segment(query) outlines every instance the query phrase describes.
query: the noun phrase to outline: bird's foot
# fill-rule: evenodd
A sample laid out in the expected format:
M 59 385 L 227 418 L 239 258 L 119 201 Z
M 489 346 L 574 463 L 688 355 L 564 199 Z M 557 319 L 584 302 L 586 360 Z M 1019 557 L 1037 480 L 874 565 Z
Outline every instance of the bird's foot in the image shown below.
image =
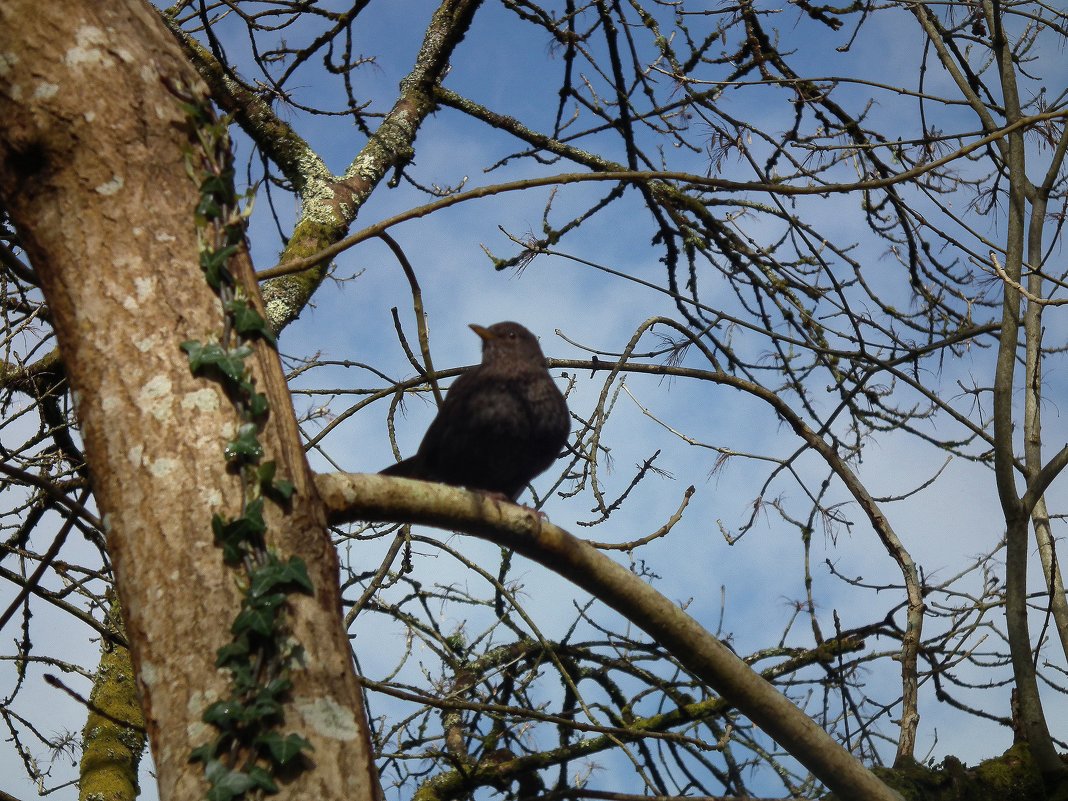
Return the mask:
M 508 503 L 513 503 L 512 499 L 503 493 L 496 491 L 477 489 L 471 490 L 486 499 L 493 502 L 499 515 L 502 511 L 500 505 L 502 501 Z
M 521 504 L 509 496 L 502 492 L 486 490 L 474 490 L 485 498 L 492 500 L 497 507 L 498 512 L 501 512 L 500 503 L 503 502 L 517 506 L 527 512 L 535 518 L 539 525 L 543 521 L 548 522 L 548 517 L 546 513 L 525 504 Z

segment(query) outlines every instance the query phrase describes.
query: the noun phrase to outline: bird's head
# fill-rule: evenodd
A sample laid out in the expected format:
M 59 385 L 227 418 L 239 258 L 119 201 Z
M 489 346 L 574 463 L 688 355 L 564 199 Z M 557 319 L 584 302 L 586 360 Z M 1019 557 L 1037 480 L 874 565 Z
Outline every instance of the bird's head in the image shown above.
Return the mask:
M 470 327 L 483 341 L 483 364 L 494 363 L 505 360 L 525 365 L 529 364 L 545 367 L 545 358 L 541 350 L 537 339 L 528 329 L 516 322 L 506 321 L 486 327 L 472 323 Z

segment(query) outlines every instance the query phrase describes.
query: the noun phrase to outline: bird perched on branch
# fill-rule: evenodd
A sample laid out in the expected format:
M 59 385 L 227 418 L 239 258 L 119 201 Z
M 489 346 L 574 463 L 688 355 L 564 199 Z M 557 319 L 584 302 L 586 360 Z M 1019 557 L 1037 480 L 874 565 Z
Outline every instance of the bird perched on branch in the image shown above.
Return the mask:
M 482 363 L 459 377 L 452 385 L 414 456 L 382 470 L 381 474 L 420 479 L 502 494 L 514 502 L 531 479 L 546 470 L 558 457 L 571 429 L 566 401 L 548 371 L 545 358 L 534 335 L 517 322 L 501 322 L 488 327 L 470 325 L 483 342 Z

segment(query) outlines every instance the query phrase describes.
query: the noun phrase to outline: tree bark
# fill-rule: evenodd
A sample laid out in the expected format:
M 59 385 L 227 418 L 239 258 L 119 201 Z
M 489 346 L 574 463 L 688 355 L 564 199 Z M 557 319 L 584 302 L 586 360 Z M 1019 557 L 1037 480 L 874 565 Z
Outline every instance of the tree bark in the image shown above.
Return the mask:
M 145 748 L 144 722 L 133 680 L 134 676 L 129 649 L 124 645 L 102 638 L 101 654 L 90 697 L 91 708 L 83 732 L 80 770 L 79 801 L 134 801 L 138 794 L 138 768 Z M 119 606 L 113 593 L 109 593 L 110 606 L 107 610 L 105 624 L 111 633 L 125 638 Z
M 235 515 L 241 506 L 239 478 L 227 471 L 222 450 L 238 419 L 218 385 L 192 375 L 180 342 L 213 338 L 221 328 L 220 304 L 200 273 L 194 215 L 199 191 L 186 175 L 185 155 L 192 146 L 182 105 L 166 86 L 195 86 L 198 79 L 149 5 L 131 0 L 110 3 L 9 0 L 0 5 L 0 197 L 19 232 L 45 293 L 76 402 L 96 499 L 105 526 L 163 799 L 193 799 L 206 792 L 201 765 L 189 761 L 191 750 L 213 736 L 201 716 L 208 704 L 224 696 L 228 676 L 215 668 L 215 650 L 230 640 L 229 628 L 241 599 L 234 572 L 225 566 L 209 525 L 213 514 Z M 289 514 L 268 510 L 269 541 L 281 554 L 305 559 L 316 593 L 293 602 L 290 630 L 307 653 L 285 712 L 285 728 L 311 740 L 314 767 L 283 785 L 280 797 L 366 799 L 380 797 L 361 698 L 340 613 L 336 556 L 326 532 L 323 514 L 303 453 L 277 354 L 262 346 L 252 368 L 273 409 L 262 439 L 268 454 L 297 489 Z M 257 294 L 248 259 L 233 268 L 253 296 Z

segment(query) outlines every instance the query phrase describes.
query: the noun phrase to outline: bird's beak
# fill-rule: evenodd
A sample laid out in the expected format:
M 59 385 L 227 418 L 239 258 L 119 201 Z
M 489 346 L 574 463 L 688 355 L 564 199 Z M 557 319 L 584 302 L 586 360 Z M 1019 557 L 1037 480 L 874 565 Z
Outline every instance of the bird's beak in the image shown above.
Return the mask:
M 494 335 L 489 328 L 476 324 L 470 324 L 469 327 L 484 341 L 489 341 L 494 338 Z

